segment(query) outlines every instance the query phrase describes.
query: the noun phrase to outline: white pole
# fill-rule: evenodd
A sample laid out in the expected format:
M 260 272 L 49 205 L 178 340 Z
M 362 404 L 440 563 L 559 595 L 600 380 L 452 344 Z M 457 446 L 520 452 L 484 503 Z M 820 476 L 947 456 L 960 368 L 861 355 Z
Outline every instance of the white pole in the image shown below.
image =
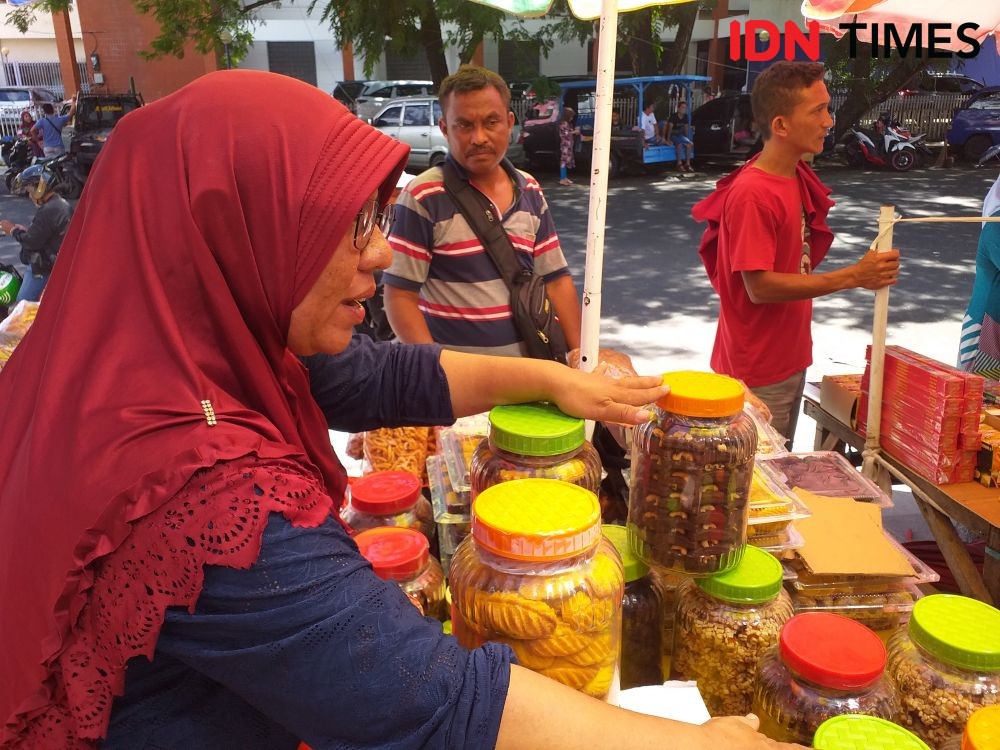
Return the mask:
M 593 142 L 588 229 L 582 313 L 580 370 L 591 371 L 597 367 L 600 335 L 601 296 L 609 162 L 610 156 L 610 126 L 614 80 L 618 14 L 617 0 L 602 0 L 596 92 L 596 107 Z
M 888 317 L 889 286 L 876 290 L 873 320 L 867 423 L 867 433 L 864 452 L 863 473 L 870 478 L 875 478 L 880 469 L 877 459 L 880 442 L 880 430 L 886 334 Z M 880 210 L 879 219 L 879 232 L 875 249 L 879 252 L 885 252 L 892 248 L 894 218 L 895 214 L 894 206 L 883 205 Z

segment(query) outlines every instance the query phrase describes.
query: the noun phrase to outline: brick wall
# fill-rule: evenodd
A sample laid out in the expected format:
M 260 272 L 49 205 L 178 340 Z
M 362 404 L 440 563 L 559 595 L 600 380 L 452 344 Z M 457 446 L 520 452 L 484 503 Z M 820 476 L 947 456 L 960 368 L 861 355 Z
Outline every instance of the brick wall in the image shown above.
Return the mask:
M 128 91 L 131 76 L 135 80 L 136 90 L 149 102 L 169 94 L 203 74 L 216 70 L 219 66 L 216 56 L 199 54 L 190 44 L 183 59 L 166 57 L 148 61 L 139 56 L 138 52 L 147 48 L 158 31 L 158 25 L 152 16 L 137 13 L 130 0 L 78 0 L 77 5 L 84 47 L 90 69 L 89 56 L 95 49 L 100 57 L 100 67 L 106 83 L 97 89 L 112 92 Z

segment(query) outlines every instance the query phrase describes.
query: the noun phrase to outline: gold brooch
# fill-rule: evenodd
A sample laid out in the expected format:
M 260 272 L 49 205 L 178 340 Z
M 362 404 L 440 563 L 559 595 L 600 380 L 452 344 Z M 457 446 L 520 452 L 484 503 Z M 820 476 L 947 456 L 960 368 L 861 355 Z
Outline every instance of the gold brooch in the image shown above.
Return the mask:
M 206 421 L 209 427 L 217 425 L 217 421 L 213 406 L 210 400 L 201 400 L 201 406 L 203 410 Z

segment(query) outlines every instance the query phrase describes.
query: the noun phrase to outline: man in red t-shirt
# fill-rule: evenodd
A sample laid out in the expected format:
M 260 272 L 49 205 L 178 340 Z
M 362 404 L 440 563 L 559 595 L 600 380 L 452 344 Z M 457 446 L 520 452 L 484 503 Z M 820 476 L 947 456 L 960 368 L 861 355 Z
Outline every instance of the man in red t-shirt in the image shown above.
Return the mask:
M 807 368 L 812 362 L 811 318 L 813 298 L 849 288 L 876 289 L 896 283 L 899 267 L 899 252 L 869 253 L 852 266 L 822 273 L 813 273 L 832 243 L 833 236 L 826 224 L 830 192 L 801 159 L 803 155 L 820 153 L 832 120 L 829 113 L 830 97 L 823 80 L 824 68 L 820 63 L 779 62 L 771 66 L 756 79 L 751 95 L 754 118 L 765 144 L 760 155 L 718 183 L 717 190 L 693 208 L 694 219 L 709 222 L 700 250 L 713 285 L 720 297 L 720 315 L 711 362 L 713 370 L 741 379 L 771 409 L 774 427 L 792 442 Z

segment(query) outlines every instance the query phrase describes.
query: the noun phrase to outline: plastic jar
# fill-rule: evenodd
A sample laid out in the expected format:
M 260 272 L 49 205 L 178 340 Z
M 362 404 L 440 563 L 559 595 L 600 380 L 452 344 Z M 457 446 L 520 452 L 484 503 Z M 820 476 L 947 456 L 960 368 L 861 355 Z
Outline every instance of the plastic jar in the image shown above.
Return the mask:
M 472 533 L 460 546 L 450 564 L 453 633 L 461 644 L 471 649 L 488 640 L 509 644 L 521 665 L 598 698 L 607 697 L 618 655 L 624 582 L 621 560 L 611 543 L 601 536 L 599 504 L 595 494 L 578 486 L 554 480 L 525 479 L 506 482 L 485 489 L 475 500 L 472 510 Z
M 692 576 L 650 568 L 650 574 L 660 594 L 662 602 L 661 660 L 662 674 L 668 678 L 671 673 L 671 662 L 673 650 L 673 634 L 678 592 L 684 583 L 692 580 Z
M 743 411 L 744 386 L 732 378 L 709 373 L 677 372 L 662 376 L 671 391 L 656 403 L 654 420 L 634 429 L 628 525 L 633 548 L 647 564 L 695 575 L 711 575 L 732 568 L 738 563 L 746 541 L 750 489 L 757 438 L 756 428 Z
M 979 707 L 1000 703 L 1000 611 L 982 602 L 961 596 L 938 594 L 919 599 L 914 606 L 907 629 L 898 631 L 889 641 L 889 675 L 894 682 L 902 700 L 902 714 L 900 722 L 935 748 L 961 737 L 966 722 Z
M 911 732 L 891 722 L 875 717 L 853 714 L 845 714 L 826 720 L 816 731 L 812 745 L 817 750 L 858 750 L 862 748 L 892 748 L 892 750 L 930 750 L 926 744 Z
M 678 593 L 671 672 L 671 679 L 696 680 L 707 708 L 713 716 L 746 715 L 751 709 L 756 668 L 763 654 L 777 643 L 783 624 L 794 615 L 790 599 L 782 587 L 782 568 L 777 559 L 760 549 L 749 547 L 738 566 L 714 577 L 696 579 L 683 585 Z
M 629 545 L 626 527 L 617 525 L 603 525 L 603 534 L 615 547 L 622 559 L 625 585 L 622 609 L 622 630 L 619 669 L 621 689 L 650 685 L 661 685 L 664 680 L 661 661 L 662 620 L 663 616 L 661 594 L 651 577 L 648 568 L 634 553 Z
M 435 532 L 432 507 L 429 501 L 423 496 L 420 481 L 416 476 L 406 471 L 383 471 L 372 473 L 352 481 L 349 486 L 349 499 L 341 511 L 341 518 L 355 532 L 378 527 L 400 527 L 416 529 L 432 541 Z
M 755 682 L 752 710 L 761 718 L 761 732 L 778 741 L 809 744 L 819 726 L 833 716 L 850 713 L 865 714 L 895 722 L 899 713 L 899 702 L 891 683 L 885 678 L 886 650 L 882 642 L 872 630 L 843 616 L 825 613 L 805 613 L 792 617 L 782 628 L 778 644 L 762 657 Z
M 396 582 L 407 596 L 416 603 L 425 615 L 443 621 L 449 619 L 445 602 L 445 581 L 441 566 L 435 558 L 429 554 L 428 538 L 416 530 L 394 527 L 379 527 L 361 532 L 354 537 L 361 553 L 371 564 L 376 575 L 383 580 Z
M 495 407 L 490 411 L 488 437 L 481 442 L 472 457 L 470 470 L 472 499 L 490 486 L 515 479 L 532 478 L 556 479 L 578 485 L 596 494 L 599 489 L 602 469 L 600 459 L 594 447 L 586 441 L 584 420 L 566 415 L 553 405 L 546 403 L 530 403 Z

